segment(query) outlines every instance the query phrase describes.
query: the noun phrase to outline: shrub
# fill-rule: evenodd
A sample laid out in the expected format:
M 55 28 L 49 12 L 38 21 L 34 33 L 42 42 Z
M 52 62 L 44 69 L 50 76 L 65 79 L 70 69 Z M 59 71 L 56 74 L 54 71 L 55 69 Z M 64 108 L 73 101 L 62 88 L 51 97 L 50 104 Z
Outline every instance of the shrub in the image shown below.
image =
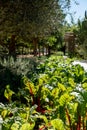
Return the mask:
M 18 92 L 18 88 L 21 88 L 21 78 L 26 75 L 27 77 L 28 75 L 30 79 L 32 76 L 32 72 L 33 74 L 36 68 L 37 64 L 37 63 L 36 59 L 32 58 L 28 59 L 17 58 L 16 61 L 11 57 L 10 58 L 2 60 L 0 60 L 0 91 L 1 89 L 0 94 L 0 101 L 5 101 L 4 97 L 3 96 L 3 95 L 6 85 L 10 85 L 10 87 L 14 92 Z

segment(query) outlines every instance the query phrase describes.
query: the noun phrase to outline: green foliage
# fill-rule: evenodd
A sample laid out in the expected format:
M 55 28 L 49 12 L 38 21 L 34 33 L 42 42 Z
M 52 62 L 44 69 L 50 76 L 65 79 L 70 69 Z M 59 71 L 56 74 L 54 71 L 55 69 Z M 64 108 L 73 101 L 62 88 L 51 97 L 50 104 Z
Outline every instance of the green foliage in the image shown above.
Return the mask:
M 1 4 L 0 13 L 1 19 L 0 23 L 3 25 L 0 28 L 2 31 L 1 35 L 0 36 L 9 35 L 15 34 L 20 37 L 26 41 L 30 39 L 32 37 L 43 37 L 43 35 L 45 36 L 51 33 L 52 31 L 50 30 L 55 30 L 57 27 L 59 30 L 60 24 L 60 20 L 61 22 L 61 24 L 64 17 L 65 15 L 64 14 L 61 6 L 60 5 L 60 1 L 50 0 L 52 1 L 42 1 L 36 0 L 28 2 L 27 0 L 26 1 L 22 0 L 23 1 L 15 1 L 17 2 L 9 0 L 4 2 L 2 0 Z M 68 0 L 63 2 L 64 6 L 66 4 Z M 4 18 L 6 17 L 7 19 Z M 7 32 L 9 33 L 4 33 Z M 26 11 L 25 9 L 26 7 Z M 12 7 L 14 8 L 11 8 Z
M 76 41 L 77 46 L 78 46 L 76 51 L 80 58 L 81 57 L 86 59 L 87 55 L 87 50 L 86 52 L 87 46 L 87 36 L 86 38 L 87 32 L 87 13 L 85 10 L 84 19 L 81 21 L 82 20 L 78 20 L 78 23 L 76 31 L 75 29 L 76 38 L 77 36 Z
M 62 121 L 63 120 L 57 119 L 55 119 L 51 121 L 51 123 L 54 129 L 61 130 L 65 130 L 64 125 Z
M 51 46 L 55 45 L 54 44 L 57 40 L 55 36 L 50 36 L 47 41 L 47 45 Z
M 25 107 L 25 108 L 21 106 L 21 105 L 20 103 L 20 108 L 16 107 L 15 104 L 16 103 L 12 104 L 9 104 L 8 106 L 1 104 L 0 105 L 0 112 L 3 119 L 3 122 L 2 129 L 5 130 L 3 129 L 8 130 L 10 129 L 13 130 L 16 128 L 16 130 L 20 130 L 18 129 L 23 130 L 25 130 L 30 129 L 28 130 L 33 130 L 33 129 L 35 125 L 35 120 L 34 122 L 35 117 L 33 116 L 32 115 L 36 107 L 36 106 L 31 107 L 31 109 L 30 109 L 27 107 Z
M 52 56 L 42 62 L 41 60 L 41 63 L 37 68 L 35 73 L 37 74 L 36 77 L 33 74 L 31 79 L 25 76 L 21 79 L 21 83 L 22 87 L 18 89 L 18 93 L 14 93 L 9 86 L 7 86 L 4 92 L 7 99 L 11 99 L 10 100 L 10 104 L 3 105 L 5 104 L 0 104 L 0 113 L 3 123 L 4 124 L 1 124 L 2 128 L 6 130 L 12 129 L 12 130 L 16 127 L 17 130 L 27 130 L 25 129 L 34 130 L 42 130 L 46 129 L 51 130 L 78 130 L 78 126 L 81 129 L 85 129 L 86 125 L 86 121 L 87 97 L 87 72 L 85 72 L 83 68 L 79 65 L 73 65 L 73 61 L 74 59 L 67 58 L 55 56 Z M 14 95 L 18 98 L 12 103 L 11 101 L 13 101 L 12 96 Z M 27 101 L 25 102 L 21 102 L 21 99 L 23 99 L 22 101 L 25 99 Z
M 10 87 L 11 86 L 7 85 L 5 91 L 4 90 L 4 95 L 9 102 L 11 102 L 11 98 L 14 93 L 11 89 L 10 91 Z
M 17 58 L 16 61 L 11 57 L 12 58 L 8 57 L 8 59 L 0 60 L 0 91 L 1 89 L 0 97 L 1 95 L 0 101 L 4 102 L 5 101 L 7 100 L 3 98 L 5 97 L 3 97 L 5 88 L 7 85 L 10 85 L 10 89 L 17 93 L 19 88 L 23 87 L 21 85 L 21 78 L 26 75 L 27 76 L 30 78 L 32 74 L 36 71 L 36 67 L 38 64 L 38 62 L 36 58 L 25 59 L 21 58 Z

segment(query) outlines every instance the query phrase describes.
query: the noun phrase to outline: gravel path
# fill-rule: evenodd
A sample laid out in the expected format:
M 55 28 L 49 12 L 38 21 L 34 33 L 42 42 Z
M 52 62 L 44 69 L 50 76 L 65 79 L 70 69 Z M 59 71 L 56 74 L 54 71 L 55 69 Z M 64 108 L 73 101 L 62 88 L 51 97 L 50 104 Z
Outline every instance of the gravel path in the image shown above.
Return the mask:
M 79 64 L 83 67 L 86 72 L 87 70 L 87 60 L 83 60 L 81 61 L 74 61 L 73 63 L 74 65 Z

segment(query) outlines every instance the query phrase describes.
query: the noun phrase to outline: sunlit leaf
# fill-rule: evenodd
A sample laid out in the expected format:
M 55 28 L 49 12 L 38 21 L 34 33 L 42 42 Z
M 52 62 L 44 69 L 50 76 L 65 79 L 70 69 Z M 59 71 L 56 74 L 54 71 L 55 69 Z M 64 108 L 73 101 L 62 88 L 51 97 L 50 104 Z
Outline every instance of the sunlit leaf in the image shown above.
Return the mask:
M 8 113 L 8 110 L 6 109 L 2 111 L 1 114 L 1 115 L 4 119 Z
M 33 128 L 34 126 L 29 123 L 26 123 L 22 125 L 20 129 L 21 130 L 33 130 Z
M 42 115 L 41 115 L 39 116 L 38 117 L 38 118 L 43 119 L 46 124 L 48 123 L 48 120 L 46 116 Z
M 87 83 L 86 82 L 82 84 L 82 86 L 86 91 L 87 89 Z
M 17 123 L 13 123 L 11 127 L 11 130 L 19 130 L 19 124 Z
M 10 88 L 10 87 L 11 86 L 7 85 L 5 91 L 4 90 L 4 95 L 10 102 L 11 100 L 11 98 L 14 93 Z
M 65 130 L 63 122 L 61 119 L 55 119 L 51 121 L 52 126 L 56 129 L 59 130 Z
M 75 87 L 76 83 L 75 83 L 73 78 L 69 78 L 69 85 L 70 83 L 71 87 Z
M 59 93 L 59 89 L 58 88 L 54 88 L 52 91 L 52 95 L 56 98 L 60 95 L 58 95 Z
M 63 84 L 59 83 L 58 82 L 58 86 L 60 90 L 65 91 L 66 89 L 66 88 Z

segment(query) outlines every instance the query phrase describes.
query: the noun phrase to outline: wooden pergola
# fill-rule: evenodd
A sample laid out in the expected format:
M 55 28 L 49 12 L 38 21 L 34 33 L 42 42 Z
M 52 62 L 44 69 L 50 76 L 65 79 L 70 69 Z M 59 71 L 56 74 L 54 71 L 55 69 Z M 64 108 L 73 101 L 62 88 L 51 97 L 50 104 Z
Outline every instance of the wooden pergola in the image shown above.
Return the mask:
M 72 32 L 66 32 L 64 36 L 64 40 L 67 50 L 69 54 L 74 54 L 75 50 L 75 41 L 76 37 L 74 33 Z

